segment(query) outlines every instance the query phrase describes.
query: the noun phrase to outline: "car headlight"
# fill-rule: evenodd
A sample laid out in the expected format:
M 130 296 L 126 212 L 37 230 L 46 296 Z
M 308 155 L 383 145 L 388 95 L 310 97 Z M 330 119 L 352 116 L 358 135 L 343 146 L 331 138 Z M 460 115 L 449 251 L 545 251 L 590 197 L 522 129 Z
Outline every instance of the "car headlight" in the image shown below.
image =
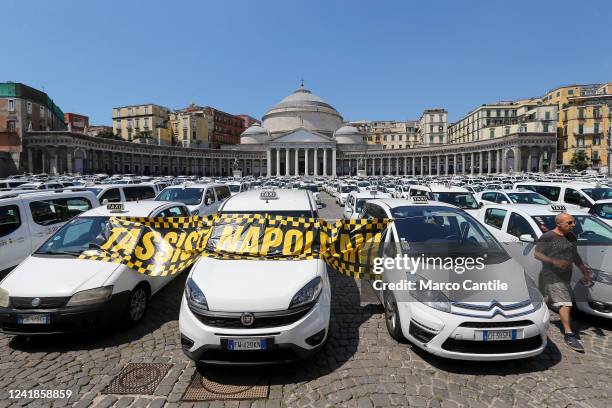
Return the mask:
M 539 310 L 543 303 L 543 297 L 532 278 L 524 271 L 525 280 L 527 285 L 529 297 L 532 304 L 534 308 L 534 311 Z
M 413 298 L 419 302 L 424 304 L 432 308 L 445 312 L 450 313 L 450 302 L 446 295 L 440 291 L 434 290 L 423 290 L 420 289 L 416 290 L 410 290 L 409 293 Z M 417 278 L 417 282 L 425 279 L 417 275 L 412 275 Z M 423 287 L 417 283 L 416 287 Z
M 593 275 L 592 276 L 592 281 L 601 283 L 609 285 L 612 285 L 612 273 L 592 268 L 591 270 Z
M 76 306 L 92 304 L 99 303 L 103 302 L 109 299 L 112 293 L 113 286 L 108 286 L 86 290 L 75 293 L 66 304 L 68 306 Z
M 197 308 L 208 310 L 208 306 L 207 301 L 202 291 L 194 281 L 190 278 L 188 278 L 186 283 L 185 290 L 186 297 L 189 303 Z
M 323 287 L 323 282 L 320 277 L 316 277 L 308 283 L 295 294 L 290 303 L 289 308 L 293 308 L 305 305 L 316 300 L 321 292 Z
M 2 288 L 0 288 L 0 307 L 8 307 L 10 299 L 9 300 L 9 295 L 8 291 Z

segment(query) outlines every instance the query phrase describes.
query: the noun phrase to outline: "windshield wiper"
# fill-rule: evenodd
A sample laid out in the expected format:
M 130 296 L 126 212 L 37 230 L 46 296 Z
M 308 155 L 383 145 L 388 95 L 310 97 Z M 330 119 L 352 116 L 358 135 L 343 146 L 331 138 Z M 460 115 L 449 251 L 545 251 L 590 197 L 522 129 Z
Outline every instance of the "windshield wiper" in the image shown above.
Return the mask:
M 54 251 L 48 250 L 50 251 L 43 251 L 45 252 L 38 251 L 33 254 L 52 255 L 62 255 L 77 256 L 77 257 L 81 255 L 82 251 Z

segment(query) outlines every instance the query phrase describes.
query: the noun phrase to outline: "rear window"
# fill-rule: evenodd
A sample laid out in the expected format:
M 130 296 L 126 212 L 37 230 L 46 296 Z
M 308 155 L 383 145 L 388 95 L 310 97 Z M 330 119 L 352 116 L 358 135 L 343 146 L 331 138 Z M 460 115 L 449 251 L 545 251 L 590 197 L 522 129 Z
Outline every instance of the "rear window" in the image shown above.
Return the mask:
M 34 201 L 29 204 L 34 222 L 40 225 L 50 225 L 67 221 L 79 214 L 92 208 L 92 204 L 88 199 L 81 197 L 74 197 L 70 198 L 63 198 L 41 201 Z
M 20 227 L 21 223 L 21 219 L 18 206 L 16 205 L 9 205 L 5 206 L 0 206 L 0 237 L 5 236 L 15 231 Z
M 124 187 L 123 189 L 126 201 L 135 201 L 151 199 L 155 198 L 155 190 L 150 186 L 133 186 L 135 187 L 129 186 L 131 187 Z

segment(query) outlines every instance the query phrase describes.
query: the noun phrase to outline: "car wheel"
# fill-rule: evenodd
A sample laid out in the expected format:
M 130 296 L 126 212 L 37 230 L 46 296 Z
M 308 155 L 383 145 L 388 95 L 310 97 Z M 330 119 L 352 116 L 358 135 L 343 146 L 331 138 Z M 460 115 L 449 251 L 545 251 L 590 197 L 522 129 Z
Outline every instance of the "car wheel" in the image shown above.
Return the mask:
M 149 302 L 150 293 L 146 285 L 141 285 L 136 286 L 131 292 L 129 301 L 127 307 L 125 319 L 128 324 L 132 325 L 138 323 L 144 316 L 148 308 Z
M 397 304 L 393 294 L 388 290 L 384 292 L 383 300 L 384 298 L 384 303 L 385 321 L 387 329 L 390 335 L 394 340 L 399 341 L 406 341 L 402 331 L 401 326 L 399 314 Z

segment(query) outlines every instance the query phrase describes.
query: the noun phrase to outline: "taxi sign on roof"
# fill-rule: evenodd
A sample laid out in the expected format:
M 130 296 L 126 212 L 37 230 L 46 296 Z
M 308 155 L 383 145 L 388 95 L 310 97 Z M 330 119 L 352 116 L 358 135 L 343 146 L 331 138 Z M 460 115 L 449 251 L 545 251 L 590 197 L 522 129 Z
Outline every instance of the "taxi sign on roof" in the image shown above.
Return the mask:
M 276 191 L 274 190 L 262 190 L 260 194 L 260 199 L 263 200 L 274 200 L 279 198 Z
M 105 207 L 111 212 L 122 212 L 124 209 L 124 204 L 122 203 L 110 203 Z
M 558 212 L 565 212 L 567 209 L 565 205 L 553 204 L 550 206 L 551 211 Z
M 412 196 L 411 199 L 413 203 L 418 204 L 424 203 L 428 203 L 428 198 L 425 196 Z

